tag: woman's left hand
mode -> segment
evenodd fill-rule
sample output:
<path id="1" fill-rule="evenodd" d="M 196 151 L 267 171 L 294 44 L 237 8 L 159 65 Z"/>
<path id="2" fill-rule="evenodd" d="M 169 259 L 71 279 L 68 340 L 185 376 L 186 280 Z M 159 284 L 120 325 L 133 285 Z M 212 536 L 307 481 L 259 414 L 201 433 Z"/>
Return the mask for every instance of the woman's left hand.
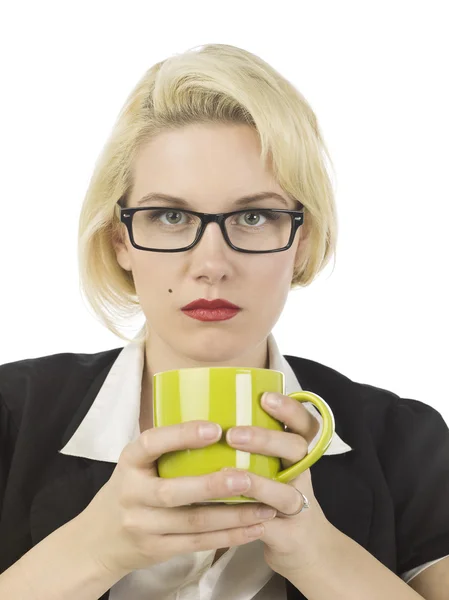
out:
<path id="1" fill-rule="evenodd" d="M 276 572 L 288 579 L 303 568 L 317 563 L 327 547 L 333 526 L 326 518 L 314 495 L 310 467 L 287 484 L 278 482 L 246 471 L 251 478 L 251 488 L 244 494 L 285 514 L 292 514 L 299 510 L 303 501 L 300 494 L 294 488 L 301 491 L 308 500 L 310 508 L 290 518 L 276 517 L 270 521 L 264 522 L 264 533 L 260 540 L 265 543 L 264 555 L 266 563 Z M 276 393 L 269 393 L 262 396 L 262 406 L 266 412 L 286 425 L 289 431 L 276 431 L 261 427 L 247 426 L 234 427 L 227 431 L 226 440 L 229 445 L 239 450 L 281 458 L 282 468 L 286 468 L 302 459 L 308 452 L 308 446 L 319 430 L 319 422 L 300 402 L 291 397 Z M 249 433 L 249 441 L 242 442 L 232 441 L 232 434 L 235 430 Z M 268 396 L 280 399 L 280 404 L 274 409 L 265 402 Z"/>

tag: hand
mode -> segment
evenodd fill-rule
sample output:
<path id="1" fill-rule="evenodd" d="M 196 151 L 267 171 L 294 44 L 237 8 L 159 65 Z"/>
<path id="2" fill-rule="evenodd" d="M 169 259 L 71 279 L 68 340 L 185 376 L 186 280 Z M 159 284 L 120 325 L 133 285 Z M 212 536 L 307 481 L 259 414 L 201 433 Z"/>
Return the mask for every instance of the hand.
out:
<path id="1" fill-rule="evenodd" d="M 222 434 L 221 429 L 215 425 L 216 435 L 211 439 L 203 439 L 200 435 L 200 425 L 211 424 L 206 421 L 190 421 L 182 424 L 145 430 L 136 440 L 124 447 L 112 476 L 78 517 L 83 534 L 89 536 L 86 545 L 97 564 L 108 571 L 124 576 L 131 571 L 165 561 L 178 554 L 242 545 L 252 541 L 261 535 L 251 526 L 274 517 L 275 512 L 269 517 L 261 517 L 256 513 L 261 504 L 194 506 L 187 505 L 245 492 L 249 484 L 246 474 L 238 472 L 236 480 L 245 484 L 233 488 L 228 485 L 232 475 L 222 471 L 195 477 L 160 478 L 157 474 L 156 461 L 161 455 L 172 451 L 205 447 L 217 442 Z"/>
<path id="2" fill-rule="evenodd" d="M 260 539 L 265 544 L 264 555 L 266 563 L 276 572 L 289 579 L 302 568 L 318 562 L 323 553 L 328 547 L 329 537 L 335 529 L 325 516 L 313 492 L 310 468 L 287 484 L 278 482 L 246 471 L 251 478 L 251 487 L 244 495 L 260 501 L 285 514 L 295 513 L 302 505 L 302 498 L 294 488 L 300 490 L 308 499 L 310 508 L 291 518 L 276 518 L 264 524 L 264 532 Z M 262 396 L 262 406 L 271 416 L 287 425 L 288 431 L 276 431 L 259 427 L 234 427 L 228 430 L 226 440 L 229 445 L 237 449 L 254 453 L 281 458 L 282 468 L 286 468 L 302 459 L 308 452 L 308 446 L 319 430 L 319 422 L 300 402 L 288 396 L 271 392 Z M 239 430 L 249 433 L 248 442 L 232 442 L 232 432 Z M 279 407 L 271 408 L 265 401 L 268 396 L 278 398 L 280 402 Z M 239 471 L 231 468 L 228 472 Z"/>

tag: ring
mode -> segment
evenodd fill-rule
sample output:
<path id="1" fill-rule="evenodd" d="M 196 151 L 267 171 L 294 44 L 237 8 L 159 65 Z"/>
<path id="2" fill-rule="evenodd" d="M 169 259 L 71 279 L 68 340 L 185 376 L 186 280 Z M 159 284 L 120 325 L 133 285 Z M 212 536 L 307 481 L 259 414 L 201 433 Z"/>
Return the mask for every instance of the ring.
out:
<path id="1" fill-rule="evenodd" d="M 279 511 L 278 512 L 277 517 L 284 518 L 289 518 L 297 515 L 303 511 L 305 509 L 311 508 L 310 507 L 308 500 L 304 494 L 296 488 L 294 488 L 302 497 L 303 501 L 302 505 L 300 509 L 294 513 L 290 514 L 283 513 Z"/>

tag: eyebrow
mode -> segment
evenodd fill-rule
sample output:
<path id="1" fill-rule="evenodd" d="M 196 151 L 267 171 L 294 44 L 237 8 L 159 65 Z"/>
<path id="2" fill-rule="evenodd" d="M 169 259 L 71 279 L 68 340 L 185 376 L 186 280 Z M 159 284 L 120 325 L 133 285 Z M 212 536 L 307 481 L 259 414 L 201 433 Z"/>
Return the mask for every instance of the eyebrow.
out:
<path id="1" fill-rule="evenodd" d="M 254 202 L 260 201 L 266 199 L 276 199 L 280 201 L 289 209 L 288 201 L 281 195 L 275 192 L 259 192 L 261 193 L 252 194 L 241 197 L 234 201 L 235 206 L 239 206 Z M 165 194 L 153 192 L 145 195 L 137 202 L 137 206 L 140 206 L 154 200 L 165 202 L 175 203 L 181 206 L 187 207 L 191 206 L 188 201 L 182 198 Z"/>

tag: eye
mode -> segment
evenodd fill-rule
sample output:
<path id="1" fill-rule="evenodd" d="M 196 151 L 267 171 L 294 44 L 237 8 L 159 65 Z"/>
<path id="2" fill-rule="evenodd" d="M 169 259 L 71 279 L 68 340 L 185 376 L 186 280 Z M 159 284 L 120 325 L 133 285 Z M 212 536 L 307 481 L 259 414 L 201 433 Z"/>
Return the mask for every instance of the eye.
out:
<path id="1" fill-rule="evenodd" d="M 278 220 L 281 216 L 277 213 L 273 213 L 265 210 L 253 210 L 237 215 L 238 219 L 243 218 L 243 223 L 239 222 L 238 224 L 247 225 L 251 227 L 256 226 L 264 225 L 266 221 L 274 221 Z M 260 220 L 261 216 L 263 220 L 261 224 Z M 247 216 L 250 215 L 250 217 Z"/>
<path id="2" fill-rule="evenodd" d="M 260 217 L 263 216 L 261 213 L 256 212 L 251 212 L 245 213 L 241 216 L 244 218 L 245 224 L 252 225 L 256 225 L 260 224 Z"/>
<path id="3" fill-rule="evenodd" d="M 161 224 L 166 225 L 176 225 L 181 223 L 180 218 L 182 216 L 187 217 L 186 213 L 182 211 L 168 210 L 161 209 L 159 210 L 149 211 L 149 217 L 150 221 L 154 222 L 159 220 L 161 216 L 167 215 L 167 221 L 169 222 L 160 221 Z"/>

